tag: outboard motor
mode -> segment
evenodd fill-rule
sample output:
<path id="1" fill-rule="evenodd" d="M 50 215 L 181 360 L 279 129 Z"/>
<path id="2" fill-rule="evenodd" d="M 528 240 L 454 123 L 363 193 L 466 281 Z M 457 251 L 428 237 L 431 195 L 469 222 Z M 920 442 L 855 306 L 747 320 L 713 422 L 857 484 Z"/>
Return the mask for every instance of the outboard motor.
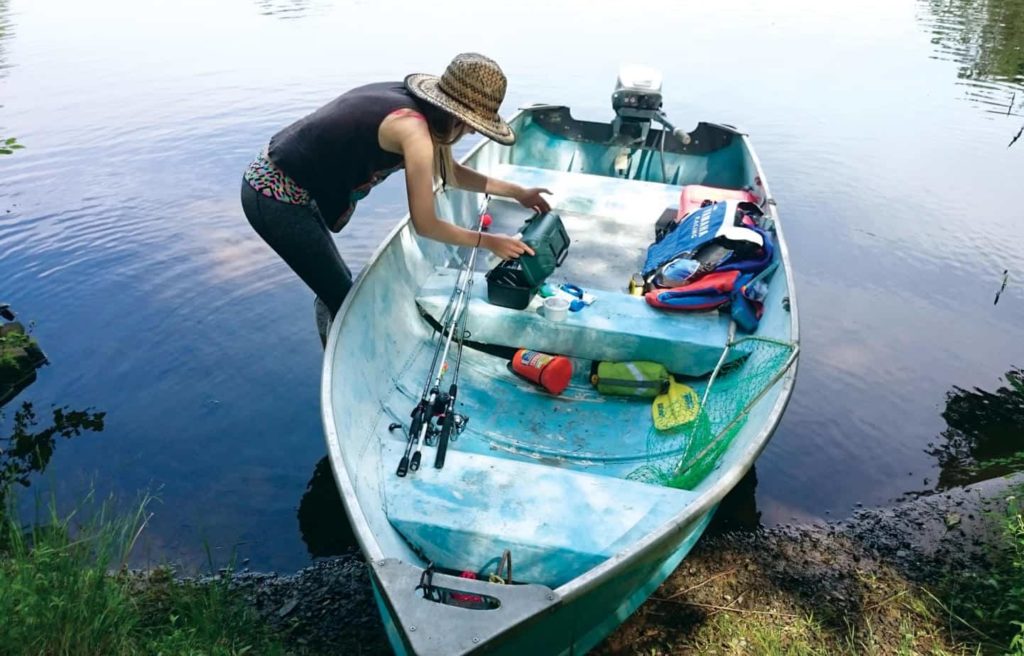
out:
<path id="1" fill-rule="evenodd" d="M 649 67 L 637 65 L 624 65 L 620 68 L 612 100 L 612 106 L 616 114 L 612 125 L 614 137 L 621 140 L 629 140 L 642 144 L 646 142 L 652 121 L 657 121 L 685 144 L 689 143 L 690 137 L 683 129 L 676 129 L 668 121 L 662 109 L 662 75 L 660 71 Z"/>

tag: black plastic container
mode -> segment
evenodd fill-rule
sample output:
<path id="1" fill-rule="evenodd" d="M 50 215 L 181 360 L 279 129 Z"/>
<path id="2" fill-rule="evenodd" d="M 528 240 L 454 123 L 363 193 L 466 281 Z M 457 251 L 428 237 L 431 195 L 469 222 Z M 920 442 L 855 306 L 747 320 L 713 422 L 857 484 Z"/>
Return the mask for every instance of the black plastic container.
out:
<path id="1" fill-rule="evenodd" d="M 516 260 L 509 260 L 500 263 L 487 273 L 488 300 L 491 304 L 514 309 L 523 309 L 527 307 L 540 286 L 535 286 L 528 283 L 521 264 Z"/>
<path id="2" fill-rule="evenodd" d="M 524 255 L 517 259 L 501 262 L 487 273 L 488 291 L 488 300 L 491 304 L 514 309 L 523 309 L 527 307 L 541 285 L 565 259 L 569 245 L 569 238 L 558 215 L 550 212 L 532 216 L 521 229 L 522 241 L 530 246 L 536 254 L 532 256 Z"/>

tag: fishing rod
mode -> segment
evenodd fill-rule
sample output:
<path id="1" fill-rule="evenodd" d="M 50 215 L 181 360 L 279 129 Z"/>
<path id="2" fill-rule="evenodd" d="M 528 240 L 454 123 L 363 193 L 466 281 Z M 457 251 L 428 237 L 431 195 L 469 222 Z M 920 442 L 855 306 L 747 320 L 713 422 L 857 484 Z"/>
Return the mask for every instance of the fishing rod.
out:
<path id="1" fill-rule="evenodd" d="M 463 307 L 461 316 L 456 319 L 456 325 L 458 332 L 458 347 L 455 366 L 448 394 L 448 400 L 444 412 L 442 425 L 439 437 L 434 466 L 438 469 L 443 469 L 449 440 L 454 439 L 463 431 L 469 418 L 455 411 L 458 389 L 458 379 L 461 366 L 465 337 L 467 336 L 466 326 L 468 314 L 468 302 Z M 475 262 L 469 264 L 470 275 L 465 290 L 466 299 L 470 298 L 475 278 L 472 274 Z M 475 260 L 477 250 L 475 248 L 470 259 Z M 482 217 L 480 228 L 485 224 Z"/>
<path id="2" fill-rule="evenodd" d="M 439 437 L 439 455 L 434 467 L 442 468 L 448 441 L 461 432 L 469 419 L 455 412 L 453 394 L 457 395 L 457 378 L 461 363 L 469 295 L 473 285 L 473 277 L 476 258 L 482 238 L 482 230 L 489 217 L 486 211 L 491 196 L 486 196 L 477 229 L 477 241 L 465 265 L 460 271 L 454 288 L 442 317 L 441 331 L 436 337 L 434 355 L 420 399 L 412 413 L 406 448 L 395 473 L 400 477 L 405 477 L 409 471 L 417 471 L 421 464 L 423 445 L 432 444 L 432 438 Z M 456 330 L 459 331 L 458 347 L 452 385 L 447 393 L 441 392 L 441 384 L 448 369 L 448 356 Z M 440 427 L 434 424 L 435 417 L 440 420 Z M 400 425 L 392 424 L 389 429 L 396 428 Z"/>

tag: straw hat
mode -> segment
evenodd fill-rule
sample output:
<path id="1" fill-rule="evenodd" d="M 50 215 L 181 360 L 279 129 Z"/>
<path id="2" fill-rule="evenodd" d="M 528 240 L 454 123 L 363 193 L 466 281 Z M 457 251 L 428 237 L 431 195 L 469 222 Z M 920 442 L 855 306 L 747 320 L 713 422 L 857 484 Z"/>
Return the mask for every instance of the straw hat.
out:
<path id="1" fill-rule="evenodd" d="M 515 142 L 515 135 L 511 128 L 497 113 L 506 91 L 507 80 L 497 63 L 482 55 L 475 53 L 463 53 L 454 58 L 440 77 L 427 74 L 413 74 L 405 77 L 405 86 L 416 96 L 453 114 L 480 133 L 501 144 L 510 145 Z"/>

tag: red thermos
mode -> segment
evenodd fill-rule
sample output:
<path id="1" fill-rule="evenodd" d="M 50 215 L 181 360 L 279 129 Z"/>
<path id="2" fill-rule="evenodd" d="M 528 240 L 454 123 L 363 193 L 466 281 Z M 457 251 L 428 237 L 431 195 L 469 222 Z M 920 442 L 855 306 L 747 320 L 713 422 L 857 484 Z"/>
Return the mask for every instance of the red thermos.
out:
<path id="1" fill-rule="evenodd" d="M 525 378 L 540 385 L 553 394 L 558 395 L 566 389 L 572 376 L 572 361 L 563 356 L 555 356 L 520 348 L 514 355 L 511 363 L 513 371 Z"/>

